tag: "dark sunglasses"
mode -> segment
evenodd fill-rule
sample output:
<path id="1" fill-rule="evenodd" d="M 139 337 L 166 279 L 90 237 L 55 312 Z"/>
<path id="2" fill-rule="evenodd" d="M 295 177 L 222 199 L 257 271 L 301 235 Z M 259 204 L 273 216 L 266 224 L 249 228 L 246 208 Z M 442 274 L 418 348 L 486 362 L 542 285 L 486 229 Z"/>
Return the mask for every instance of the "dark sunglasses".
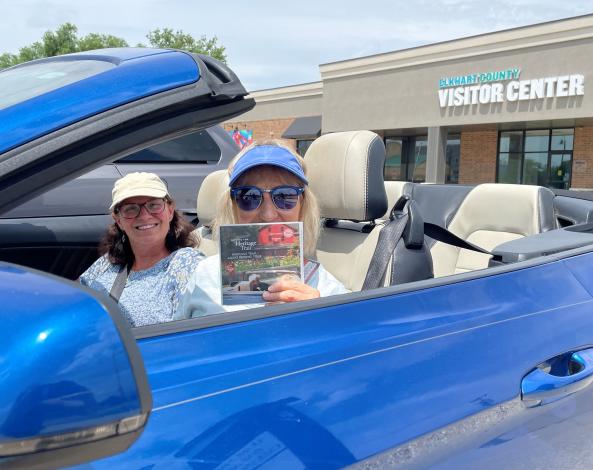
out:
<path id="1" fill-rule="evenodd" d="M 159 214 L 162 213 L 165 207 L 166 203 L 165 199 L 153 199 L 141 204 L 133 203 L 129 203 L 121 204 L 115 211 L 116 214 L 120 214 L 123 218 L 130 219 L 136 218 L 140 213 L 143 206 L 151 215 Z"/>
<path id="2" fill-rule="evenodd" d="M 238 208 L 244 211 L 253 211 L 260 207 L 262 202 L 264 193 L 269 193 L 276 208 L 280 210 L 291 210 L 295 208 L 298 202 L 299 196 L 304 193 L 304 188 L 296 186 L 290 186 L 280 186 L 270 189 L 264 189 L 254 186 L 244 186 L 231 188 L 231 195 L 235 201 Z"/>

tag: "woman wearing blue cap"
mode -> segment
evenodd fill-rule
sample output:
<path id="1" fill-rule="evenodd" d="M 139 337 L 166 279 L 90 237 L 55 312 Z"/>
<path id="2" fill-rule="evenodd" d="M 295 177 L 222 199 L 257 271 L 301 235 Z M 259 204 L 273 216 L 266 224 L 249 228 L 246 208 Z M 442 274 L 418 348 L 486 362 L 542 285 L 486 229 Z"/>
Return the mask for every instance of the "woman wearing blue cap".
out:
<path id="1" fill-rule="evenodd" d="M 229 165 L 229 190 L 222 195 L 219 207 L 219 214 L 214 225 L 284 222 L 295 222 L 300 220 L 303 224 L 305 257 L 314 256 L 320 228 L 320 213 L 314 196 L 309 189 L 304 160 L 290 149 L 274 141 L 252 145 L 242 150 Z M 231 305 L 221 305 L 220 261 L 217 255 L 206 259 L 200 263 L 188 282 L 185 295 L 178 313 L 180 319 L 261 306 L 257 304 Z M 316 261 L 305 259 L 305 283 L 293 279 L 279 280 L 262 293 L 264 302 L 290 302 L 350 292 Z"/>

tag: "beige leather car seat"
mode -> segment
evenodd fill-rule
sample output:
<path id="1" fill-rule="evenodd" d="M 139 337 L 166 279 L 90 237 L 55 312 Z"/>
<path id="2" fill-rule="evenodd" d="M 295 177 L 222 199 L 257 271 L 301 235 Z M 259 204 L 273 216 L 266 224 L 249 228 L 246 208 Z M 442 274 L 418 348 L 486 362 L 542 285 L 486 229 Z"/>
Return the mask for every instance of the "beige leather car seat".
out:
<path id="1" fill-rule="evenodd" d="M 411 196 L 413 188 L 413 183 L 402 181 L 385 181 L 384 184 L 387 196 L 388 201 L 387 210 L 385 214 L 380 218 L 384 219 L 388 219 L 390 214 L 391 210 L 395 204 L 402 195 L 406 195 Z"/>
<path id="2" fill-rule="evenodd" d="M 217 170 L 207 175 L 203 181 L 198 191 L 197 200 L 197 215 L 199 219 L 200 226 L 194 232 L 198 234 L 200 238 L 200 242 L 198 247 L 205 255 L 209 256 L 218 253 L 218 242 L 211 239 L 212 235 L 211 226 L 217 214 L 218 204 L 221 196 L 228 188 L 228 183 L 229 179 L 227 170 Z"/>
<path id="3" fill-rule="evenodd" d="M 489 251 L 502 243 L 519 238 L 555 229 L 556 225 L 553 202 L 554 196 L 552 191 L 544 187 L 525 185 L 499 184 L 480 184 L 469 192 L 448 224 L 447 229 L 459 237 Z M 488 267 L 490 256 L 449 245 L 437 241 L 431 248 L 435 277 L 450 275 Z"/>
<path id="4" fill-rule="evenodd" d="M 381 138 L 375 133 L 368 131 L 354 131 L 328 134 L 321 136 L 312 143 L 305 156 L 308 177 L 311 189 L 318 199 L 322 217 L 331 222 L 323 230 L 317 246 L 317 260 L 349 289 L 354 291 L 361 290 L 382 226 L 376 226 L 369 234 L 361 230 L 366 224 L 359 222 L 371 222 L 383 216 L 387 209 L 387 199 L 383 179 L 383 167 L 385 156 L 385 149 Z"/>

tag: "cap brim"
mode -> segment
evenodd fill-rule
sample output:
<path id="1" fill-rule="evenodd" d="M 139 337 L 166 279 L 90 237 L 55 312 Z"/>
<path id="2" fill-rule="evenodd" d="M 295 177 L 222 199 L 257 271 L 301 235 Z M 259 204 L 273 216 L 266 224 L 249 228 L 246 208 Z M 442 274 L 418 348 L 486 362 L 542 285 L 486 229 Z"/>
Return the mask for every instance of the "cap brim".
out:
<path id="1" fill-rule="evenodd" d="M 116 200 L 114 200 L 108 210 L 113 210 L 118 204 L 127 199 L 133 197 L 146 197 L 163 198 L 168 195 L 167 191 L 162 190 L 154 188 L 149 188 L 141 189 L 135 188 L 128 191 L 123 191 Z"/>
<path id="2" fill-rule="evenodd" d="M 263 160 L 261 161 L 254 160 L 241 168 L 240 172 L 237 172 L 229 182 L 229 186 L 232 186 L 243 174 L 252 169 L 259 166 L 273 166 L 284 170 L 292 174 L 300 180 L 306 184 L 309 184 L 307 179 L 302 171 L 300 173 L 285 165 L 273 162 Z"/>

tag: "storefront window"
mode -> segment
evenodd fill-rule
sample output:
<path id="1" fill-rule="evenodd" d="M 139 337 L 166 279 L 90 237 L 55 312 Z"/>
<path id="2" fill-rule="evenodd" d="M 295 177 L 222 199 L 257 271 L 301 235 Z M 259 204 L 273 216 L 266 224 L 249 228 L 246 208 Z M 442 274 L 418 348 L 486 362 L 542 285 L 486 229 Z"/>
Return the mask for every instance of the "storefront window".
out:
<path id="1" fill-rule="evenodd" d="M 544 186 L 547 186 L 547 163 L 548 157 L 547 153 L 536 153 L 532 152 L 528 153 L 526 151 L 523 166 L 523 183 L 528 184 Z"/>
<path id="2" fill-rule="evenodd" d="M 306 152 L 312 143 L 313 139 L 309 140 L 297 140 L 296 143 L 296 150 L 299 155 L 303 157 L 305 156 Z"/>
<path id="3" fill-rule="evenodd" d="M 525 131 L 525 152 L 547 152 L 549 144 L 549 130 L 537 130 L 533 131 Z"/>
<path id="4" fill-rule="evenodd" d="M 427 141 L 427 136 L 405 136 L 401 137 L 388 137 L 385 139 L 386 153 L 386 160 L 384 170 L 384 180 L 391 180 L 424 182 L 426 171 Z"/>
<path id="5" fill-rule="evenodd" d="M 568 189 L 570 187 L 565 183 L 570 181 L 572 161 L 572 153 L 561 154 L 553 153 L 551 156 L 550 179 L 550 186 L 552 187 Z"/>
<path id="6" fill-rule="evenodd" d="M 574 129 L 545 129 L 543 130 L 505 131 L 500 133 L 498 163 L 497 183 L 513 183 L 532 184 L 563 189 L 568 189 L 570 185 Z"/>
<path id="7" fill-rule="evenodd" d="M 447 139 L 446 154 L 446 166 L 445 183 L 456 184 L 458 183 L 460 151 L 460 135 L 449 135 Z"/>
<path id="8" fill-rule="evenodd" d="M 400 137 L 385 137 L 386 159 L 384 170 L 384 180 L 394 180 L 418 182 L 424 182 L 426 178 L 427 144 L 428 141 L 427 136 L 404 136 Z M 446 152 L 446 183 L 457 183 L 458 181 L 460 150 L 460 139 L 459 135 L 452 135 L 448 137 Z"/>
<path id="9" fill-rule="evenodd" d="M 519 184 L 521 181 L 521 153 L 503 153 L 501 152 L 499 156 L 499 165 L 498 182 L 503 183 L 508 183 Z"/>
<path id="10" fill-rule="evenodd" d="M 427 137 L 423 136 L 421 137 L 416 137 L 414 145 L 414 153 L 413 164 L 410 169 L 411 176 L 408 180 L 415 182 L 424 182 L 426 173 L 427 145 Z"/>
<path id="11" fill-rule="evenodd" d="M 555 151 L 558 150 L 563 151 L 565 150 L 572 151 L 573 147 L 573 134 L 571 129 L 571 133 L 566 133 L 566 129 L 553 129 L 552 132 L 551 146 L 551 150 Z"/>
<path id="12" fill-rule="evenodd" d="M 386 158 L 384 170 L 384 180 L 393 180 L 398 181 L 405 180 L 405 170 L 402 165 L 402 158 L 403 138 L 385 138 L 386 154 Z"/>
<path id="13" fill-rule="evenodd" d="M 500 135 L 500 152 L 523 152 L 523 131 L 514 131 L 512 132 L 502 132 Z"/>

